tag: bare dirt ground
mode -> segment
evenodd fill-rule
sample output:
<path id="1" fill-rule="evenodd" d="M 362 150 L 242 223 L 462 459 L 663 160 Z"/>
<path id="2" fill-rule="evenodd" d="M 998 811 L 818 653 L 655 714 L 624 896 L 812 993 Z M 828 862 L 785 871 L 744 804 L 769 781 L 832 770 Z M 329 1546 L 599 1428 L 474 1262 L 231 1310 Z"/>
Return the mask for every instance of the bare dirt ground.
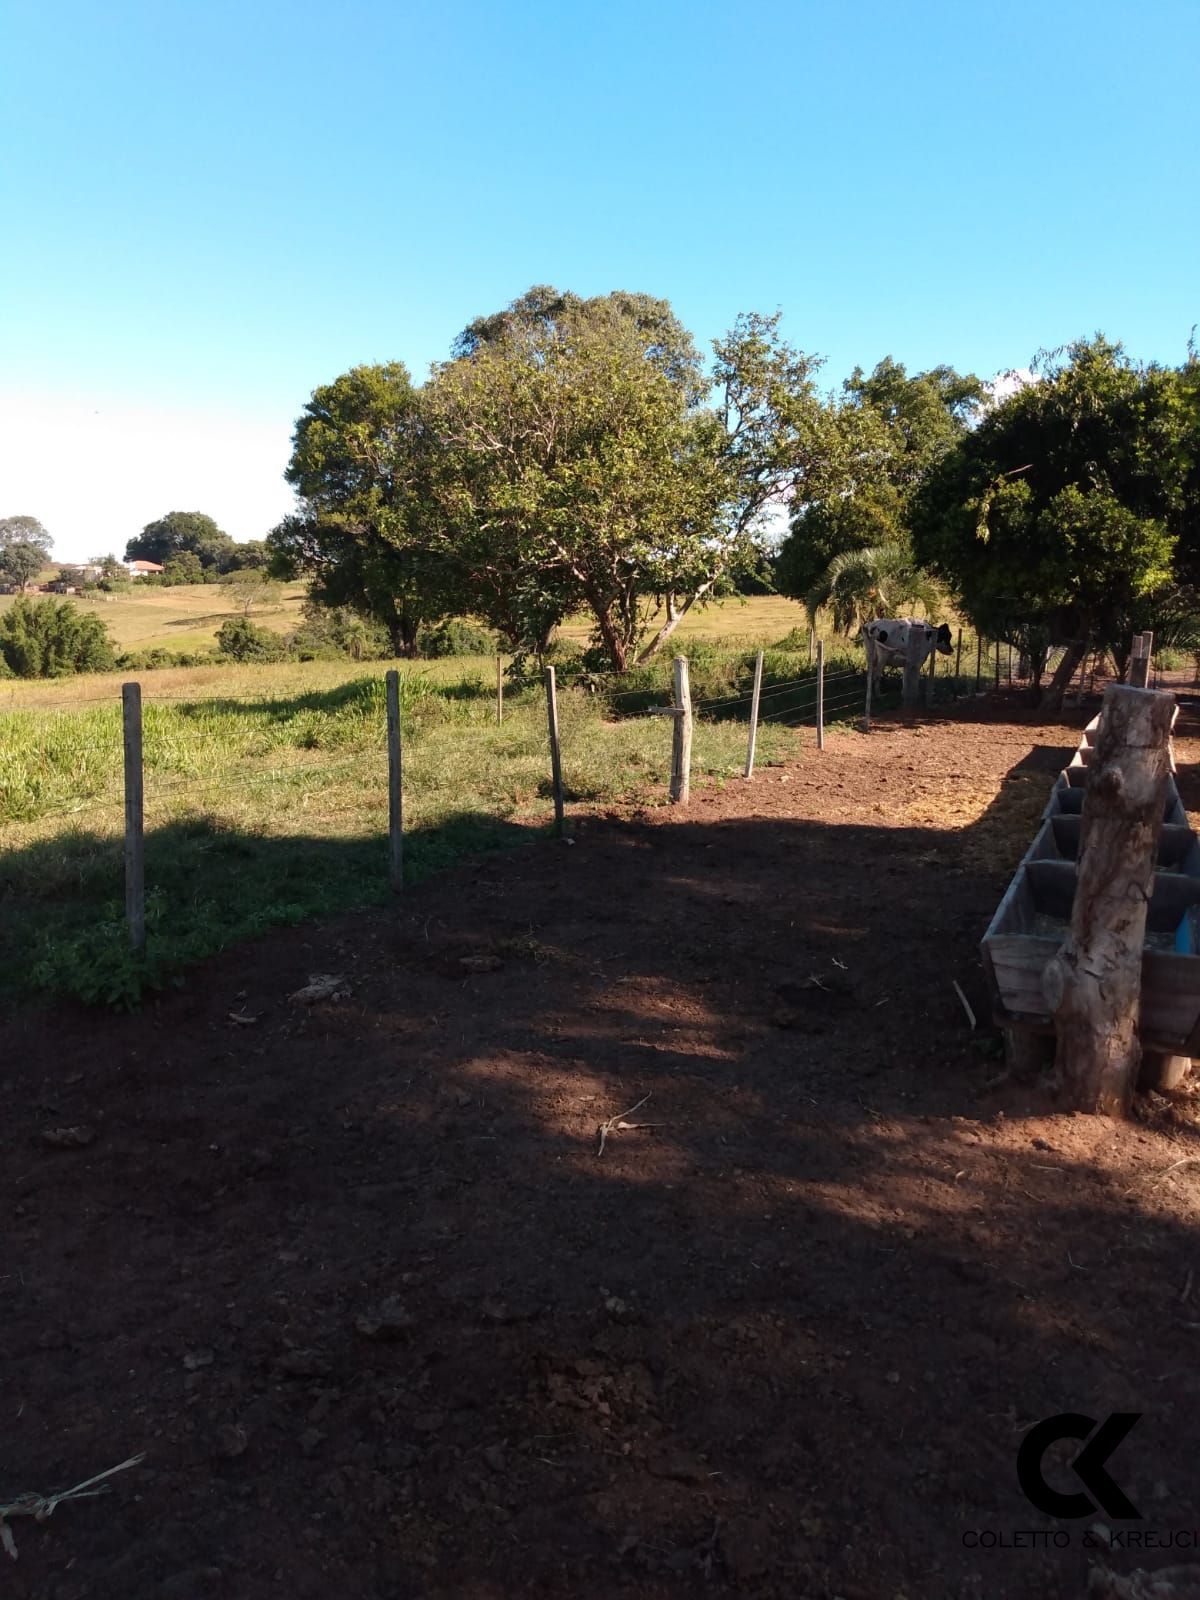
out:
<path id="1" fill-rule="evenodd" d="M 1096 1559 L 1120 1571 L 1195 1559 L 1164 1547 L 1200 1527 L 1195 1415 L 1200 1393 L 1200 1150 L 1191 1095 L 1153 1098 L 1129 1127 L 1058 1114 L 1043 1089 L 1006 1080 L 996 1035 L 968 1027 L 952 978 L 985 1018 L 977 942 L 1078 732 L 1043 726 L 1004 700 L 831 742 L 745 784 L 699 790 L 690 809 L 584 819 L 571 845 L 540 841 L 428 882 L 395 910 L 297 930 L 227 954 L 134 1018 L 26 1011 L 0 1024 L 4 1246 L 0 1266 L 0 1499 L 65 1487 L 145 1450 L 106 1498 L 61 1505 L 49 1522 L 12 1521 L 20 1561 L 0 1557 L 4 1593 L 16 1600 L 309 1597 L 400 1600 L 739 1595 L 795 1600 L 1081 1596 Z M 1060 1411 L 1143 1413 L 1109 1466 L 1143 1518 L 1128 1524 L 1161 1548 L 1107 1553 L 1089 1520 L 1056 1523 L 1029 1506 L 1015 1480 L 1016 1447 L 1031 1423 Z M 1200 724 L 1185 710 L 1177 750 L 1185 799 L 1195 807 Z M 307 1006 L 286 997 L 317 973 L 344 975 L 346 997 Z M 94 1142 L 62 1149 L 45 1132 L 82 1125 Z M 1065 1445 L 1054 1482 L 1077 1490 Z M 1068 1549 L 1036 1548 L 1050 1530 L 1068 1535 Z"/>

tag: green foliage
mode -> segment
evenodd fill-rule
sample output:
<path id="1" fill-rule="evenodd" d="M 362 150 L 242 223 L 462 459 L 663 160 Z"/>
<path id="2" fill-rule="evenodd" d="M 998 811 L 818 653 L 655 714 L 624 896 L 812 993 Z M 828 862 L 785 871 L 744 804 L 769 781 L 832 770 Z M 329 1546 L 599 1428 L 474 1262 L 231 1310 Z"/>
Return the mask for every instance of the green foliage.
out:
<path id="1" fill-rule="evenodd" d="M 28 585 L 35 580 L 45 564 L 45 552 L 39 545 L 29 541 L 16 541 L 0 547 L 0 576 L 24 592 Z"/>
<path id="2" fill-rule="evenodd" d="M 839 626 L 871 609 L 872 573 L 882 558 L 891 576 L 887 587 L 900 595 L 879 610 L 911 604 L 929 589 L 911 556 L 910 527 L 913 496 L 927 473 L 967 432 L 984 397 L 980 380 L 943 366 L 909 377 L 903 365 L 887 357 L 866 377 L 860 367 L 844 384 L 841 404 L 831 409 L 830 421 L 840 473 L 832 474 L 824 492 L 805 496 L 776 559 L 776 580 L 781 591 L 810 603 L 832 603 L 838 581 L 844 593 L 856 573 L 863 584 L 859 599 L 838 604 Z M 858 561 L 850 559 L 858 552 L 887 552 Z"/>
<path id="3" fill-rule="evenodd" d="M 1135 618 L 1171 583 L 1178 527 L 1185 500 L 1182 462 L 1186 452 L 1186 409 L 1179 404 L 1180 374 L 1130 363 L 1121 349 L 1098 336 L 1040 361 L 1041 377 L 998 406 L 930 471 L 913 505 L 916 555 L 951 585 L 966 615 L 986 633 L 1016 639 L 1020 631 L 1040 633 L 1051 642 L 1085 639 L 1121 651 Z"/>
<path id="4" fill-rule="evenodd" d="M 203 513 L 173 511 L 144 527 L 140 535 L 128 541 L 125 554 L 127 561 L 142 559 L 165 566 L 170 559 L 185 552 L 194 553 L 202 567 L 224 570 L 232 563 L 235 543 L 231 536 L 221 530 L 212 518 Z"/>
<path id="5" fill-rule="evenodd" d="M 269 661 L 281 659 L 286 649 L 284 642 L 277 634 L 256 625 L 246 616 L 228 619 L 217 632 L 217 647 L 220 654 L 234 661 Z"/>
<path id="6" fill-rule="evenodd" d="M 49 600 L 34 602 L 21 598 L 0 616 L 0 655 L 13 675 L 24 678 L 65 677 L 76 673 L 108 671 L 115 665 L 112 643 L 106 627 L 98 617 L 82 612 L 72 603 Z"/>
<path id="7" fill-rule="evenodd" d="M 53 543 L 51 536 L 37 518 L 26 515 L 14 515 L 0 518 L 0 562 L 3 558 L 3 553 L 15 544 L 32 544 L 41 551 L 43 565 Z"/>
<path id="8" fill-rule="evenodd" d="M 205 569 L 198 554 L 193 549 L 186 549 L 168 557 L 164 564 L 163 583 L 168 586 L 201 583 L 204 579 Z"/>
<path id="9" fill-rule="evenodd" d="M 452 618 L 431 626 L 422 627 L 417 637 L 417 654 L 432 659 L 460 656 L 492 655 L 496 653 L 497 642 L 494 634 L 465 619 Z"/>
<path id="10" fill-rule="evenodd" d="M 928 615 L 935 613 L 944 599 L 937 583 L 916 566 L 906 543 L 897 542 L 852 549 L 835 556 L 804 598 L 810 623 L 815 626 L 818 612 L 828 608 L 835 628 L 848 635 L 859 631 L 865 622 L 876 616 L 900 616 L 919 608 Z"/>
<path id="11" fill-rule="evenodd" d="M 223 658 L 211 651 L 180 651 L 162 647 L 152 647 L 147 649 L 124 652 L 117 657 L 116 666 L 119 671 L 145 671 L 169 668 L 187 668 L 220 664 Z"/>
<path id="12" fill-rule="evenodd" d="M 362 614 L 348 606 L 330 607 L 310 596 L 303 609 L 301 625 L 289 639 L 289 648 L 300 660 L 329 659 L 377 660 L 387 658 L 391 652 L 387 630 L 376 619 Z"/>

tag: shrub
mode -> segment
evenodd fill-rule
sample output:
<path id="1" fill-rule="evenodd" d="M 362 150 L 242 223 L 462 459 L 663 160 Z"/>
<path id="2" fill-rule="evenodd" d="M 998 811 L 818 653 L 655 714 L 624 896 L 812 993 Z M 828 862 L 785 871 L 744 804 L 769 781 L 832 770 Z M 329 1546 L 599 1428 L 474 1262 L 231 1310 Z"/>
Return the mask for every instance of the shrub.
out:
<path id="1" fill-rule="evenodd" d="M 219 664 L 225 659 L 212 651 L 176 651 L 161 647 L 154 647 L 145 650 L 125 652 L 117 658 L 117 667 L 123 671 L 141 671 L 172 667 L 192 667 Z"/>
<path id="2" fill-rule="evenodd" d="M 49 678 L 112 670 L 115 665 L 113 646 L 106 626 L 98 617 L 80 611 L 73 603 L 48 600 L 33 602 L 21 597 L 0 619 L 0 655 L 13 675 L 24 678 Z"/>
<path id="3" fill-rule="evenodd" d="M 287 652 L 284 643 L 277 634 L 257 626 L 246 617 L 238 617 L 226 621 L 217 633 L 217 646 L 221 655 L 237 661 L 270 661 L 282 659 Z"/>
<path id="4" fill-rule="evenodd" d="M 493 633 L 467 620 L 452 617 L 436 624 L 423 625 L 418 631 L 416 645 L 418 655 L 430 658 L 464 656 L 495 655 L 497 650 L 496 638 Z"/>

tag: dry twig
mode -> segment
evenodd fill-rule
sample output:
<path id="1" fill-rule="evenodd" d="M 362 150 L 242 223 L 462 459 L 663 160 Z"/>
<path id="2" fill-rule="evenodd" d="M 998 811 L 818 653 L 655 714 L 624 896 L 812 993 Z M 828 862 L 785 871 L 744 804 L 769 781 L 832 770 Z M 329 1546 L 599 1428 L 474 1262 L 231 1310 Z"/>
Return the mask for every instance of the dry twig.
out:
<path id="1" fill-rule="evenodd" d="M 662 1124 L 630 1124 L 623 1120 L 644 1105 L 650 1097 L 649 1092 L 632 1107 L 609 1118 L 600 1124 L 598 1130 L 599 1140 L 598 1155 L 603 1155 L 608 1137 L 615 1131 L 628 1131 L 659 1126 Z"/>
<path id="2" fill-rule="evenodd" d="M 69 1489 L 43 1496 L 36 1493 L 26 1493 L 7 1503 L 0 1503 L 0 1544 L 11 1559 L 16 1560 L 19 1553 L 6 1519 L 18 1516 L 30 1517 L 39 1522 L 47 1520 L 59 1504 L 69 1500 L 98 1497 L 110 1491 L 111 1485 L 104 1481 L 116 1474 L 141 1463 L 146 1457 L 141 1453 Z"/>

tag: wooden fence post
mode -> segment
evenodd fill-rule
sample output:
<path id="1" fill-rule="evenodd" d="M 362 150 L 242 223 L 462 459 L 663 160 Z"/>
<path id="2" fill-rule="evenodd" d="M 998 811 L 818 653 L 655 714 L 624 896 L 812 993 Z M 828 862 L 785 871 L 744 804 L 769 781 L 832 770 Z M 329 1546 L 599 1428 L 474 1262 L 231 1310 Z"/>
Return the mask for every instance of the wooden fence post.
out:
<path id="1" fill-rule="evenodd" d="M 983 643 L 981 635 L 977 635 L 977 659 L 975 689 L 975 693 L 979 694 L 981 690 L 982 676 L 982 667 Z"/>
<path id="2" fill-rule="evenodd" d="M 503 672 L 501 655 L 497 655 L 496 660 L 496 722 L 498 727 L 502 724 L 503 716 Z"/>
<path id="3" fill-rule="evenodd" d="M 552 769 L 553 792 L 555 811 L 555 830 L 560 838 L 565 834 L 565 821 L 555 671 L 554 667 L 548 666 L 545 670 L 545 677 Z"/>
<path id="4" fill-rule="evenodd" d="M 1000 641 L 998 637 L 994 644 L 994 686 L 996 691 L 999 692 L 1001 681 L 1001 658 Z"/>
<path id="5" fill-rule="evenodd" d="M 670 786 L 670 800 L 681 805 L 688 804 L 690 796 L 690 774 L 692 739 L 692 707 L 690 691 L 688 658 L 680 656 L 674 659 L 674 705 L 672 751 L 672 768 Z"/>
<path id="6" fill-rule="evenodd" d="M 1149 674 L 1153 637 L 1152 631 L 1133 635 L 1133 644 L 1128 673 L 1129 686 L 1143 688 L 1147 686 Z"/>
<path id="7" fill-rule="evenodd" d="M 753 775 L 764 655 L 763 651 L 759 649 L 756 659 L 751 704 L 747 754 L 744 775 L 748 781 Z"/>
<path id="8" fill-rule="evenodd" d="M 955 672 L 955 695 L 956 699 L 961 693 L 961 666 L 963 635 L 961 626 L 958 630 Z"/>
<path id="9" fill-rule="evenodd" d="M 906 650 L 902 692 L 902 704 L 912 707 L 920 702 L 922 652 L 925 642 L 924 629 L 910 625 Z"/>
<path id="10" fill-rule="evenodd" d="M 122 687 L 124 765 L 124 803 L 125 825 L 124 855 L 125 875 L 125 910 L 130 946 L 135 954 L 142 955 L 146 946 L 144 868 L 144 806 L 141 693 L 139 682 L 126 682 Z"/>
<path id="11" fill-rule="evenodd" d="M 812 666 L 814 653 L 814 645 L 815 631 L 811 626 L 808 632 L 808 664 Z"/>
<path id="12" fill-rule="evenodd" d="M 817 641 L 817 702 L 816 717 L 817 747 L 819 751 L 824 751 L 824 641 Z"/>
<path id="13" fill-rule="evenodd" d="M 1114 684 L 1107 689 L 1085 795 L 1071 925 L 1062 949 L 1043 969 L 1043 991 L 1057 1034 L 1056 1069 L 1066 1098 L 1075 1109 L 1123 1117 L 1127 1113 L 1141 1059 L 1138 1026 L 1146 921 L 1169 762 L 1169 736 L 1175 704 L 1173 696 Z"/>
<path id="14" fill-rule="evenodd" d="M 403 889 L 403 812 L 402 789 L 402 755 L 400 713 L 399 672 L 392 668 L 386 675 L 386 713 L 388 760 L 389 854 L 389 876 L 391 889 L 398 894 Z"/>

